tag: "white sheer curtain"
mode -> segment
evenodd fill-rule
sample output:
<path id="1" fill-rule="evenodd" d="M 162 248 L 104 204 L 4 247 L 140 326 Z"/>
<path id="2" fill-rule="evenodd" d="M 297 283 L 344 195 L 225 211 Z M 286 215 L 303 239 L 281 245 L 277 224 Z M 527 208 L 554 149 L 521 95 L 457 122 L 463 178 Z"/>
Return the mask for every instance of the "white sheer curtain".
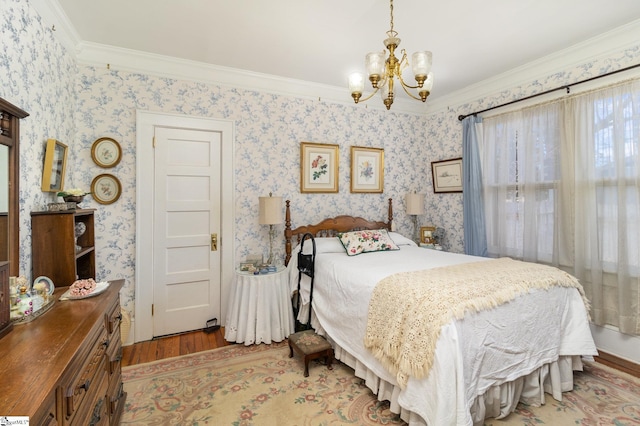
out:
<path id="1" fill-rule="evenodd" d="M 488 251 L 490 256 L 506 256 L 558 266 L 576 275 L 584 286 L 592 305 L 592 320 L 598 325 L 609 324 L 617 326 L 622 332 L 640 335 L 640 82 L 636 81 L 485 119 L 482 154 Z"/>
<path id="2" fill-rule="evenodd" d="M 640 334 L 640 294 L 639 290 L 640 264 L 640 82 L 632 82 L 572 98 L 576 148 L 575 195 L 576 217 L 575 262 L 575 274 L 581 281 L 593 305 L 592 318 L 595 323 L 617 325 L 622 332 Z"/>
<path id="3" fill-rule="evenodd" d="M 508 256 L 530 261 L 557 265 L 570 263 L 566 257 L 568 249 L 567 244 L 572 235 L 556 231 L 565 225 L 567 216 L 571 214 L 570 204 L 562 202 L 569 196 L 562 177 L 573 169 L 571 155 L 563 152 L 567 150 L 562 126 L 563 112 L 561 103 L 551 103 L 485 119 L 484 130 L 483 165 L 488 251 L 491 256 Z"/>

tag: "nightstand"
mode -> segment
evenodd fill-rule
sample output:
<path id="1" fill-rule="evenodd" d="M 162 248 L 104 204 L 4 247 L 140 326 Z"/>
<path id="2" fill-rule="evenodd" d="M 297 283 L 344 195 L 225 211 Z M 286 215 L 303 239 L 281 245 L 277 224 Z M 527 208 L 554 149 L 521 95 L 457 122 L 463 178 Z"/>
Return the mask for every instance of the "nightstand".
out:
<path id="1" fill-rule="evenodd" d="M 254 275 L 254 274 L 236 271 L 229 299 L 229 307 L 225 330 L 225 339 L 230 342 L 243 343 L 248 346 L 252 344 L 280 342 L 294 332 L 294 321 L 288 279 L 288 269 L 284 268 L 274 273 Z"/>

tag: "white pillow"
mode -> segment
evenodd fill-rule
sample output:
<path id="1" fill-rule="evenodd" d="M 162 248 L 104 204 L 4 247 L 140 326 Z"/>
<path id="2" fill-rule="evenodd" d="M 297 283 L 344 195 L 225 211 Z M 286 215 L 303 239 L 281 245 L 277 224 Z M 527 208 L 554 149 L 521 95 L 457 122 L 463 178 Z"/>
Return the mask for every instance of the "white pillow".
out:
<path id="1" fill-rule="evenodd" d="M 344 253 L 344 248 L 341 243 L 337 237 L 318 237 L 314 239 L 316 246 L 316 254 L 325 253 Z M 304 241 L 304 254 L 311 254 L 313 245 L 310 239 Z M 299 244 L 293 252 L 294 253 L 299 252 Z"/>
<path id="2" fill-rule="evenodd" d="M 396 232 L 389 232 L 389 235 L 396 244 L 396 245 L 400 246 L 404 245 L 417 246 L 417 244 L 412 240 Z"/>

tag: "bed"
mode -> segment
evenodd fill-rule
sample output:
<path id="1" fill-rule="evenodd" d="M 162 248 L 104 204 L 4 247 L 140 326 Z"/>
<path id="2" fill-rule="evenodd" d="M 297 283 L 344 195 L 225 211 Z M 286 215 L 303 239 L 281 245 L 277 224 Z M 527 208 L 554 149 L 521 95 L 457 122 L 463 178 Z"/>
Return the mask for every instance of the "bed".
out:
<path id="1" fill-rule="evenodd" d="M 558 400 L 562 400 L 562 393 L 573 390 L 573 370 L 582 370 L 582 360 L 592 360 L 597 351 L 589 329 L 588 303 L 580 286 L 556 285 L 529 287 L 495 306 L 467 309 L 448 320 L 424 314 L 433 310 L 415 304 L 414 300 L 434 299 L 440 308 L 448 298 L 415 296 L 414 291 L 425 291 L 418 277 L 445 279 L 450 271 L 462 273 L 466 278 L 446 283 L 445 288 L 467 288 L 471 293 L 485 291 L 481 284 L 493 274 L 479 271 L 501 271 L 502 266 L 510 267 L 509 259 L 490 259 L 421 248 L 408 238 L 392 231 L 393 209 L 389 198 L 386 221 L 372 221 L 360 217 L 342 216 L 326 219 L 314 225 L 291 227 L 290 201 L 286 201 L 285 232 L 285 249 L 292 295 L 298 290 L 297 258 L 298 242 L 306 232 L 315 235 L 316 258 L 311 323 L 318 333 L 326 336 L 334 347 L 337 359 L 351 367 L 380 400 L 390 400 L 390 409 L 411 425 L 481 425 L 486 417 L 504 418 L 515 409 L 519 401 L 534 405 L 545 404 L 545 393 Z M 379 347 L 397 348 L 395 339 L 410 333 L 420 336 L 440 323 L 435 334 L 423 340 L 430 341 L 433 347 L 413 354 L 416 359 L 428 358 L 426 370 L 405 368 L 405 361 L 394 359 L 400 351 L 391 356 Z M 393 250 L 374 251 L 350 256 L 338 234 L 345 240 L 345 233 L 360 230 L 379 230 L 392 240 Z M 537 280 L 560 281 L 559 274 L 573 278 L 559 269 L 519 261 L 516 267 L 534 268 Z M 298 310 L 298 319 L 307 322 L 309 292 L 303 275 L 301 293 L 303 304 Z M 394 301 L 379 295 L 400 289 L 397 295 L 390 293 L 401 307 L 393 306 Z M 397 333 L 399 317 L 403 317 L 402 332 Z M 548 280 L 545 269 L 540 272 L 538 267 L 551 269 Z M 425 317 L 434 323 L 426 328 Z M 497 272 L 508 277 L 512 272 Z"/>

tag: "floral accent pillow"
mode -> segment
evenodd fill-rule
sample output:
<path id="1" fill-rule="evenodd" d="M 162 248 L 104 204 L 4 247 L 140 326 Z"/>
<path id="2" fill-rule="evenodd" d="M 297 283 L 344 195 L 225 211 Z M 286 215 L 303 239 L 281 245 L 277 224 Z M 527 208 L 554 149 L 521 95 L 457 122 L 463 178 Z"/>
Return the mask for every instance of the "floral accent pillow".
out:
<path id="1" fill-rule="evenodd" d="M 355 231 L 344 233 L 340 233 L 337 235 L 346 251 L 347 255 L 352 256 L 362 253 L 381 251 L 399 250 L 399 248 L 390 237 L 386 229 L 380 229 L 378 230 L 369 230 Z"/>

